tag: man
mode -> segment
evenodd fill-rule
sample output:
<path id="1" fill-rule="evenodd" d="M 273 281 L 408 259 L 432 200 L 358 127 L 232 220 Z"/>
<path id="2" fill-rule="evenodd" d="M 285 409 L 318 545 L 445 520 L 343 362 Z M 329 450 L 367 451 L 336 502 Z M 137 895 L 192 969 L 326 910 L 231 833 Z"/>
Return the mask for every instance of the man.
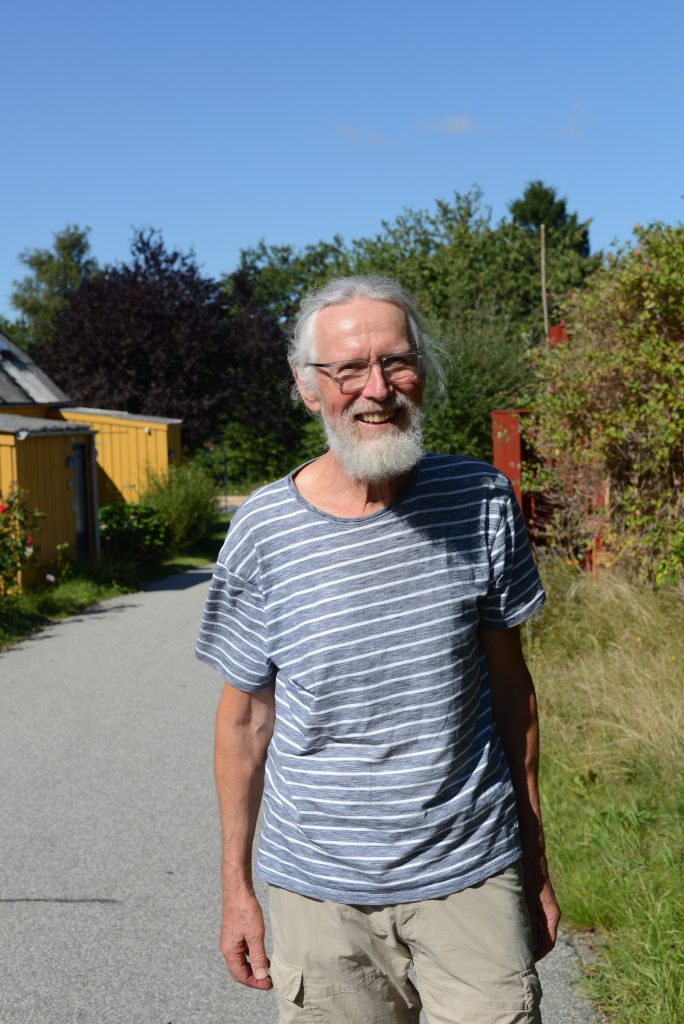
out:
<path id="1" fill-rule="evenodd" d="M 304 301 L 291 339 L 290 360 L 298 392 L 309 410 L 322 418 L 329 446 L 325 454 L 251 496 L 235 516 L 216 568 L 198 644 L 198 656 L 219 670 L 226 682 L 217 712 L 215 768 L 223 828 L 223 913 L 221 948 L 233 979 L 254 988 L 275 988 L 282 1024 L 325 1023 L 417 1024 L 422 1003 L 429 1024 L 513 1024 L 539 1021 L 539 983 L 533 963 L 554 945 L 559 913 L 547 872 L 537 789 L 538 730 L 534 689 L 522 655 L 517 627 L 545 600 L 507 478 L 477 459 L 422 454 L 421 411 L 425 386 L 439 373 L 433 346 L 411 297 L 391 279 L 366 277 L 338 279 Z M 256 870 L 269 884 L 274 951 L 270 964 L 265 952 L 263 917 L 251 883 L 252 843 L 262 797 L 265 809 Z M 417 987 L 407 977 L 412 963 Z"/>

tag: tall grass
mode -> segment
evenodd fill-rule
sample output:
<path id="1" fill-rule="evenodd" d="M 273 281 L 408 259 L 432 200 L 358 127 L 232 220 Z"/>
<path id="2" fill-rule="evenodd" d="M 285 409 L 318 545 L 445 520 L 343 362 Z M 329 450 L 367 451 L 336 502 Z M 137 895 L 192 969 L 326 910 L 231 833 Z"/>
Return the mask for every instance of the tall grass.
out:
<path id="1" fill-rule="evenodd" d="M 684 905 L 682 869 L 684 846 L 684 602 L 681 594 L 636 587 L 616 576 L 580 577 L 551 563 L 541 567 L 550 603 L 525 631 L 526 654 L 538 688 L 542 726 L 542 789 L 550 857 L 566 921 L 577 928 L 598 929 L 604 941 L 602 955 L 590 971 L 590 988 L 614 1024 L 680 1024 L 684 1019 Z"/>

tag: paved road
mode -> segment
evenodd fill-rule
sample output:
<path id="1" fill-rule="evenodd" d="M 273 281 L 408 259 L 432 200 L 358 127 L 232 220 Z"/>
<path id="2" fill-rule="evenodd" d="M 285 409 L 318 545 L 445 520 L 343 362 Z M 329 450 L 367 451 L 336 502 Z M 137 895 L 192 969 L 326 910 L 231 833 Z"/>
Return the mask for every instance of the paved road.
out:
<path id="1" fill-rule="evenodd" d="M 192 650 L 210 573 L 200 570 L 160 582 L 149 592 L 113 599 L 84 614 L 58 624 L 0 656 L 0 1024 L 276 1024 L 271 994 L 250 992 L 230 983 L 217 949 L 218 833 L 211 769 L 213 711 L 221 689 L 220 679 L 193 658 Z M 545 1024 L 588 1024 L 593 1018 L 572 984 L 577 968 L 570 945 L 563 944 L 546 962 Z"/>

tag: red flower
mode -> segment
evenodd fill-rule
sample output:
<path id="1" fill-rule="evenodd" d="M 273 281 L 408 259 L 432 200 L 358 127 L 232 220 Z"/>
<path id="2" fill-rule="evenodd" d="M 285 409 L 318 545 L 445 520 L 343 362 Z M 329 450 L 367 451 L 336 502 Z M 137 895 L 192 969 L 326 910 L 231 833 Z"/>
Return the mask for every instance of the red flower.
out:
<path id="1" fill-rule="evenodd" d="M 0 504 L 0 513 L 3 512 L 7 511 L 9 506 L 5 504 Z"/>

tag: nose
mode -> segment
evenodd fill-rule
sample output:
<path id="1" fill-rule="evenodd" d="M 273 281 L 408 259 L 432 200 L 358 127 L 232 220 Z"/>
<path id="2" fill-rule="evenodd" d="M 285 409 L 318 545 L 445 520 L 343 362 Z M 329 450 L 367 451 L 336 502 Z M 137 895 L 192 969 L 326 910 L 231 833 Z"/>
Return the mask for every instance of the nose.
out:
<path id="1" fill-rule="evenodd" d="M 379 362 L 371 363 L 370 370 L 370 376 L 362 392 L 363 397 L 373 398 L 379 401 L 386 399 L 393 390 L 393 386 L 387 382 L 384 376 L 381 364 Z"/>

